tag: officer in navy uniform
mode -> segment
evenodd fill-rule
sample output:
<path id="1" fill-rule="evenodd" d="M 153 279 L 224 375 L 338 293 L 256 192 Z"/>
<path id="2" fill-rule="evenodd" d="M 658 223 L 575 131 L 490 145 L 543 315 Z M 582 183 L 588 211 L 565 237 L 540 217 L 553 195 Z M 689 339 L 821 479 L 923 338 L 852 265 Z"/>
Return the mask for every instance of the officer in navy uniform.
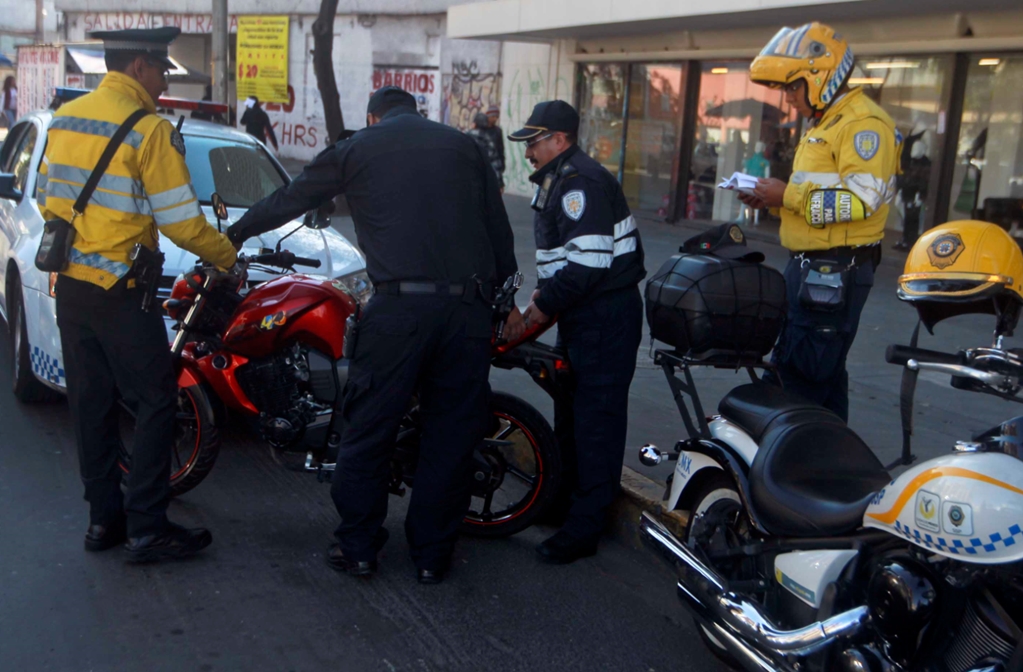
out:
<path id="1" fill-rule="evenodd" d="M 642 336 L 643 304 L 637 284 L 645 277 L 641 238 L 618 181 L 602 166 L 579 149 L 576 142 L 580 117 L 570 104 L 556 100 L 537 104 L 525 126 L 507 137 L 526 144 L 525 156 L 537 170 L 529 179 L 538 187 L 533 200 L 538 286 L 524 315 L 527 324 L 543 324 L 558 315 L 559 343 L 566 349 L 573 380 L 572 403 L 556 407 L 555 425 L 566 459 L 566 473 L 576 480 L 567 519 L 559 532 L 536 547 L 541 560 L 560 565 L 594 554 L 605 523 L 605 515 L 619 488 L 626 439 L 628 398 Z"/>
<path id="2" fill-rule="evenodd" d="M 342 193 L 346 195 L 375 292 L 360 317 L 359 333 L 338 418 L 344 423 L 331 494 L 342 520 L 327 559 L 332 568 L 363 577 L 376 572 L 376 555 L 388 536 L 383 524 L 387 514 L 389 463 L 400 422 L 417 392 L 424 424 L 419 457 L 405 528 L 420 583 L 439 583 L 447 569 L 459 526 L 470 506 L 472 455 L 487 431 L 492 310 L 479 296 L 517 272 L 512 233 L 494 172 L 474 140 L 456 129 L 420 117 L 414 96 L 396 87 L 386 87 L 372 94 L 367 111 L 368 127 L 322 152 L 294 181 L 255 205 L 227 233 L 237 243 L 289 222 Z M 509 318 L 505 336 L 512 340 L 522 334 L 523 319 L 517 308 Z"/>

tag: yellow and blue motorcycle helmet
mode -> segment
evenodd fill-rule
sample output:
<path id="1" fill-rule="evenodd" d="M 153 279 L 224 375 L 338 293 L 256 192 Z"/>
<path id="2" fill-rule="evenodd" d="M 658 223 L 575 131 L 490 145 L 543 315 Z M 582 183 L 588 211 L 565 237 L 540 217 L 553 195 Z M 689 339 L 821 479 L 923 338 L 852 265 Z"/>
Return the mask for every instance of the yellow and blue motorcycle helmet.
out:
<path id="1" fill-rule="evenodd" d="M 806 82 L 807 103 L 818 113 L 824 112 L 833 101 L 852 73 L 854 62 L 854 56 L 846 41 L 829 26 L 815 22 L 795 28 L 785 27 L 780 30 L 754 60 L 750 68 L 750 80 L 756 83 L 780 90 L 800 79 Z"/>
<path id="2" fill-rule="evenodd" d="M 998 225 L 974 220 L 946 222 L 931 229 L 920 237 L 909 252 L 903 273 L 898 280 L 898 297 L 916 307 L 921 320 L 930 331 L 937 322 L 953 316 L 967 314 L 1001 314 L 1019 310 L 1023 303 L 1023 253 L 1015 239 Z"/>

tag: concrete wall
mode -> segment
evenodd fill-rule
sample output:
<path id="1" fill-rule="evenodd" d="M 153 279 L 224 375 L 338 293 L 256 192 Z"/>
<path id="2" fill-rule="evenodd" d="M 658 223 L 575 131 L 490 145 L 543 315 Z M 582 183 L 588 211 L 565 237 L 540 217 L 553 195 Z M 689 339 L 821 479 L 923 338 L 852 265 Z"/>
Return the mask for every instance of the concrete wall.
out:
<path id="1" fill-rule="evenodd" d="M 559 99 L 575 104 L 575 67 L 566 57 L 577 50 L 573 41 L 559 40 L 550 45 L 508 42 L 504 43 L 502 59 L 503 81 L 501 96 L 501 125 L 506 134 L 522 127 L 528 118 L 535 104 L 544 100 Z M 533 169 L 525 161 L 523 144 L 506 141 L 506 170 L 504 176 L 507 194 L 532 195 L 534 186 L 527 180 Z"/>
<path id="2" fill-rule="evenodd" d="M 0 0 L 0 52 L 12 60 L 16 58 L 16 44 L 31 44 L 35 42 L 36 19 L 36 9 L 34 0 Z M 54 0 L 44 0 L 43 8 L 44 14 L 44 40 L 49 41 L 55 37 L 57 29 L 57 12 L 54 6 Z"/>

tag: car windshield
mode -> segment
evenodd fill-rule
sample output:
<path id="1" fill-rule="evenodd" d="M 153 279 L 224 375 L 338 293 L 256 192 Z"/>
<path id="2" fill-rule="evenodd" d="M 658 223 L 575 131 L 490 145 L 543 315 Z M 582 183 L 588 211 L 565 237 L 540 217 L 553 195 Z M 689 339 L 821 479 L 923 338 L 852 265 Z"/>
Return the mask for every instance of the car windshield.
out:
<path id="1" fill-rule="evenodd" d="M 285 184 L 285 179 L 272 162 L 265 150 L 256 145 L 209 137 L 184 135 L 186 150 L 186 160 L 199 201 L 209 205 L 212 192 L 217 192 L 229 207 L 250 207 Z"/>

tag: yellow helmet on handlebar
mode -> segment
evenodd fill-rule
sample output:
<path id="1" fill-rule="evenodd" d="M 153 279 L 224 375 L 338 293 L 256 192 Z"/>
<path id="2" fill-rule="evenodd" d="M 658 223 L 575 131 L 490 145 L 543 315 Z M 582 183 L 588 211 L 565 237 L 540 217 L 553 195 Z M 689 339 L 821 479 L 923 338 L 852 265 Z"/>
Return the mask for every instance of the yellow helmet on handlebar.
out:
<path id="1" fill-rule="evenodd" d="M 1023 253 L 1015 240 L 999 226 L 981 221 L 965 220 L 945 223 L 930 229 L 916 241 L 907 258 L 903 275 L 899 277 L 898 297 L 915 305 L 922 320 L 929 330 L 939 321 L 956 315 L 976 313 L 1004 316 L 1011 321 L 1007 326 L 1011 331 L 1023 300 Z"/>
<path id="2" fill-rule="evenodd" d="M 805 81 L 807 101 L 814 110 L 821 113 L 832 103 L 842 86 L 848 79 L 854 66 L 854 56 L 846 41 L 829 26 L 815 22 L 795 28 L 786 27 L 781 29 L 754 60 L 750 68 L 750 79 L 755 83 L 781 89 L 801 79 Z"/>

